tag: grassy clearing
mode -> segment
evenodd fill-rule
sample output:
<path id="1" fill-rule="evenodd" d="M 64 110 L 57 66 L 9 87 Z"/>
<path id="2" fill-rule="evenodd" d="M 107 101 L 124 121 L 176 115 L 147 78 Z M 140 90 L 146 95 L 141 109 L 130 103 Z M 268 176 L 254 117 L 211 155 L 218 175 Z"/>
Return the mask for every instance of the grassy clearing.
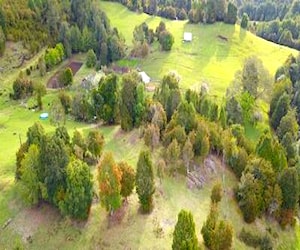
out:
<path id="1" fill-rule="evenodd" d="M 207 83 L 210 87 L 211 93 L 220 96 L 224 96 L 226 89 L 234 77 L 235 72 L 241 69 L 244 59 L 249 56 L 257 55 L 261 60 L 273 76 L 278 67 L 284 62 L 289 54 L 297 54 L 297 51 L 286 47 L 280 46 L 257 37 L 249 32 L 240 29 L 238 25 L 235 26 L 219 23 L 212 25 L 200 25 L 188 24 L 187 21 L 172 21 L 144 14 L 140 14 L 132 12 L 120 4 L 103 1 L 99 1 L 99 5 L 107 14 L 113 26 L 117 27 L 125 38 L 127 44 L 131 47 L 133 38 L 132 34 L 135 26 L 145 22 L 154 30 L 162 19 L 166 24 L 167 29 L 171 31 L 175 38 L 175 42 L 171 52 L 163 52 L 155 48 L 150 55 L 144 60 L 139 62 L 138 66 L 149 74 L 153 80 L 161 79 L 164 74 L 171 70 L 177 71 L 182 78 L 181 85 L 184 89 L 192 87 L 198 90 L 203 82 Z M 183 34 L 184 30 L 193 34 L 193 40 L 190 44 L 182 42 Z M 220 35 L 227 38 L 227 42 L 217 36 Z"/>

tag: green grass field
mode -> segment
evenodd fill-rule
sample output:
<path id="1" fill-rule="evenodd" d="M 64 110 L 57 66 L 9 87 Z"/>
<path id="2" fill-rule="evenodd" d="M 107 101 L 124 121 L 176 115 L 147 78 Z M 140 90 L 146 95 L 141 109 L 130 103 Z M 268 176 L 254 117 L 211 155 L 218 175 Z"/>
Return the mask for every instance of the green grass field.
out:
<path id="1" fill-rule="evenodd" d="M 132 12 L 120 4 L 104 1 L 99 1 L 99 5 L 107 14 L 111 22 L 111 25 L 117 27 L 125 39 L 128 46 L 132 46 L 133 34 L 133 30 L 136 25 L 146 22 L 150 28 L 155 29 L 162 19 L 166 24 L 167 29 L 173 34 L 175 41 L 171 52 L 165 52 L 155 49 L 146 59 L 139 61 L 138 66 L 147 73 L 155 80 L 161 79 L 163 75 L 172 70 L 177 71 L 181 77 L 181 87 L 186 89 L 191 87 L 198 89 L 204 81 L 210 86 L 211 94 L 215 94 L 218 96 L 224 96 L 226 89 L 233 79 L 236 71 L 241 69 L 244 59 L 249 56 L 254 55 L 258 56 L 273 76 L 276 70 L 286 59 L 288 55 L 292 53 L 296 55 L 297 51 L 286 47 L 280 46 L 257 37 L 251 33 L 241 29 L 238 25 L 235 26 L 218 23 L 213 25 L 189 24 L 185 21 L 172 21 L 144 14 L 140 14 Z M 184 31 L 193 33 L 193 41 L 185 44 L 182 40 Z M 227 42 L 219 38 L 219 35 L 228 38 Z"/>

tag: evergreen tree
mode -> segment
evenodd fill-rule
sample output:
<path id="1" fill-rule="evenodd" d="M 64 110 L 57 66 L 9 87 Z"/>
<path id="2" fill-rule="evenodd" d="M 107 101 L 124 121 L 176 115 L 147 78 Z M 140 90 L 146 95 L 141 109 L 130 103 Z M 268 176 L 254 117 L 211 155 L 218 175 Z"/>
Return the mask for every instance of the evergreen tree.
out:
<path id="1" fill-rule="evenodd" d="M 270 120 L 271 126 L 275 129 L 277 129 L 280 124 L 281 119 L 287 114 L 290 108 L 290 99 L 288 95 L 289 94 L 283 93 L 278 100 L 274 111 L 272 115 Z"/>
<path id="2" fill-rule="evenodd" d="M 153 206 L 153 195 L 155 191 L 153 170 L 151 156 L 149 151 L 141 151 L 139 157 L 137 165 L 136 180 L 136 189 L 139 199 L 141 206 L 142 211 L 145 212 L 150 212 Z"/>
<path id="3" fill-rule="evenodd" d="M 23 159 L 21 163 L 21 170 L 20 168 L 21 176 L 21 186 L 22 188 L 20 190 L 24 201 L 30 205 L 36 205 L 39 201 L 41 197 L 41 192 L 39 178 L 38 174 L 40 161 L 39 160 L 40 155 L 39 150 L 37 145 L 32 144 L 29 148 L 27 153 L 25 154 Z"/>
<path id="4" fill-rule="evenodd" d="M 87 54 L 86 65 L 88 68 L 92 68 L 95 67 L 97 59 L 96 55 L 92 49 L 89 49 L 88 53 Z"/>
<path id="5" fill-rule="evenodd" d="M 79 160 L 72 160 L 69 164 L 66 170 L 66 191 L 64 200 L 59 203 L 59 207 L 63 214 L 68 215 L 74 218 L 82 219 L 86 219 L 88 216 L 92 201 L 93 195 L 93 178 L 89 168 L 86 164 Z"/>
<path id="6" fill-rule="evenodd" d="M 195 250 L 199 249 L 199 246 L 197 237 L 195 229 L 195 224 L 191 212 L 182 209 L 178 215 L 178 219 L 173 233 L 173 238 L 172 249 L 177 250 L 189 249 L 190 250 Z"/>
<path id="7" fill-rule="evenodd" d="M 242 19 L 241 22 L 241 28 L 246 29 L 248 28 L 249 17 L 248 17 L 247 13 L 243 13 Z"/>
<path id="8" fill-rule="evenodd" d="M 98 131 L 97 130 L 94 130 L 90 131 L 87 137 L 87 147 L 88 149 L 97 160 L 101 155 L 103 149 L 104 143 L 104 138 L 102 134 Z"/>
<path id="9" fill-rule="evenodd" d="M 121 184 L 121 189 L 120 194 L 126 199 L 132 193 L 135 183 L 135 172 L 131 166 L 128 163 L 124 162 L 120 162 L 118 165 L 122 173 Z"/>

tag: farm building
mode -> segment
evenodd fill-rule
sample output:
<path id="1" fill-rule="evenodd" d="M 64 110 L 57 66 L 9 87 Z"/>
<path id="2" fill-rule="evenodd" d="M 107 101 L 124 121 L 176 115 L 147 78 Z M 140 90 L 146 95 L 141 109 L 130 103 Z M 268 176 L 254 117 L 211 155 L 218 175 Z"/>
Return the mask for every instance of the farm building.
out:
<path id="1" fill-rule="evenodd" d="M 139 75 L 141 76 L 143 82 L 146 84 L 150 83 L 151 79 L 144 71 L 140 72 L 139 71 Z"/>
<path id="2" fill-rule="evenodd" d="M 183 40 L 186 42 L 191 42 L 192 40 L 192 33 L 188 32 L 184 32 L 184 36 Z"/>

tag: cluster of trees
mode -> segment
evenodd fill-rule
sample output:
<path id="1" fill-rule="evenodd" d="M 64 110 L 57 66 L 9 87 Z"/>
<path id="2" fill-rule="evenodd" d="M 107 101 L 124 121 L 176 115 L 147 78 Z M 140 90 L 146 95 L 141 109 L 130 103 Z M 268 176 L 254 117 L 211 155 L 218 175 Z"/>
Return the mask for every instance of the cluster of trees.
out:
<path id="1" fill-rule="evenodd" d="M 228 222 L 224 220 L 219 220 L 218 207 L 218 202 L 220 202 L 222 195 L 222 189 L 220 184 L 216 184 L 213 188 L 211 198 L 211 208 L 209 213 L 207 219 L 202 227 L 201 231 L 203 238 L 205 246 L 209 249 L 214 250 L 227 250 L 231 249 L 233 237 L 233 230 L 232 225 Z M 178 215 L 178 219 L 173 233 L 173 238 L 172 249 L 192 249 L 194 250 L 199 249 L 199 244 L 196 233 L 195 225 L 192 213 L 185 210 L 181 210 Z"/>
<path id="2" fill-rule="evenodd" d="M 295 16 L 300 14 L 300 1 L 298 0 L 292 1 L 294 0 L 285 0 L 265 1 L 252 0 L 248 1 L 237 1 L 239 9 L 239 15 L 242 16 L 245 12 L 249 16 L 250 20 L 255 21 L 266 21 L 266 22 L 278 19 L 282 20 L 288 17 Z"/>
<path id="3" fill-rule="evenodd" d="M 54 48 L 47 49 L 45 54 L 44 57 L 45 64 L 48 70 L 59 64 L 65 59 L 65 49 L 62 43 L 58 43 Z"/>
<path id="4" fill-rule="evenodd" d="M 149 29 L 148 25 L 144 22 L 140 25 L 136 26 L 133 32 L 133 37 L 134 37 L 133 41 L 134 47 L 131 52 L 131 55 L 135 57 L 146 57 L 149 53 L 151 44 L 156 40 L 160 43 L 161 47 L 162 50 L 167 51 L 171 50 L 172 46 L 174 42 L 174 38 L 172 34 L 166 29 L 166 25 L 162 20 L 154 32 L 153 29 Z"/>
<path id="5" fill-rule="evenodd" d="M 39 82 L 33 82 L 32 80 L 25 76 L 23 72 L 20 72 L 18 78 L 14 81 L 13 86 L 13 93 L 10 94 L 10 98 L 15 99 L 13 100 L 18 100 L 30 97 L 33 95 L 36 97 L 37 105 L 37 106 L 41 111 L 43 107 L 42 101 L 42 97 L 46 94 L 46 89 L 45 85 Z"/>
<path id="6" fill-rule="evenodd" d="M 37 53 L 43 46 L 48 45 L 52 46 L 57 43 L 63 43 L 65 55 L 69 57 L 72 53 L 85 52 L 92 48 L 103 66 L 124 56 L 124 40 L 119 34 L 117 29 L 111 27 L 108 19 L 104 12 L 100 10 L 98 4 L 91 0 L 84 1 L 72 1 L 44 0 L 40 1 L 34 0 L 27 0 L 13 1 L 5 0 L 1 3 L 0 14 L 0 53 L 2 53 L 3 47 L 3 37 L 15 41 L 23 41 L 25 47 L 29 49 L 31 53 Z M 53 54 L 52 59 L 57 58 Z"/>
<path id="7" fill-rule="evenodd" d="M 36 123 L 28 129 L 26 142 L 21 145 L 16 155 L 16 179 L 20 187 L 20 191 L 26 203 L 30 205 L 35 205 L 44 200 L 59 208 L 62 214 L 81 219 L 87 218 L 94 194 L 93 187 L 93 180 L 90 168 L 85 161 L 88 156 L 97 158 L 101 155 L 104 142 L 102 135 L 97 131 L 91 131 L 85 140 L 78 131 L 75 131 L 72 141 L 65 127 L 57 127 L 54 134 L 46 134 L 43 127 L 40 123 Z"/>
<path id="8" fill-rule="evenodd" d="M 224 22 L 230 24 L 235 24 L 237 20 L 237 8 L 235 4 L 233 2 L 225 0 L 210 0 L 204 1 L 205 0 L 201 1 L 192 3 L 194 7 L 190 10 L 188 14 L 188 18 L 191 23 L 199 23 L 199 22 L 211 24 L 217 22 Z"/>
<path id="9" fill-rule="evenodd" d="M 234 24 L 237 19 L 237 8 L 233 2 L 225 0 L 209 0 L 205 1 L 203 0 L 199 1 L 185 0 L 159 1 L 155 0 L 145 1 L 126 1 L 120 0 L 119 2 L 126 6 L 131 10 L 136 11 L 142 11 L 148 14 L 152 15 L 156 15 L 173 20 L 177 19 L 182 20 L 189 19 L 190 22 L 195 23 L 201 22 L 208 23 L 213 23 L 217 21 L 223 21 L 227 23 Z"/>
<path id="10" fill-rule="evenodd" d="M 283 20 L 282 21 L 276 20 L 269 22 L 262 22 L 257 24 L 255 28 L 255 31 L 257 35 L 265 39 L 276 43 L 294 48 L 299 50 L 300 48 L 300 32 L 299 34 L 300 26 L 300 19 L 298 18 L 294 18 L 292 19 L 288 18 Z"/>
<path id="11" fill-rule="evenodd" d="M 151 156 L 149 151 L 141 151 L 138 160 L 136 173 L 128 163 L 124 162 L 116 163 L 111 153 L 105 153 L 98 165 L 98 179 L 100 200 L 102 205 L 111 214 L 122 206 L 122 197 L 125 199 L 130 196 L 135 186 L 140 203 L 142 212 L 149 213 L 153 207 L 153 195 L 155 191 L 154 180 L 154 176 Z"/>

